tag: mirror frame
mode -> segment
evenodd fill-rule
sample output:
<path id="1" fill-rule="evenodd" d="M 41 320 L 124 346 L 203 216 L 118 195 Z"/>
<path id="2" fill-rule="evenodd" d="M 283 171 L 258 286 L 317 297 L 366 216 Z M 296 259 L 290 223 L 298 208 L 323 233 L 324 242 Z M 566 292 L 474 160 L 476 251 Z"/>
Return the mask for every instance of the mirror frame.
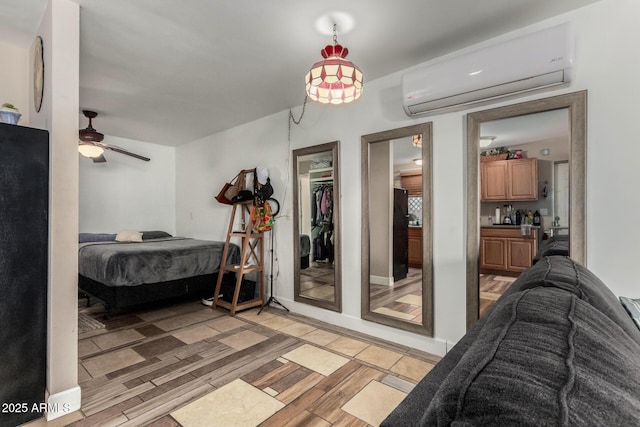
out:
<path id="1" fill-rule="evenodd" d="M 433 319 L 433 271 L 432 184 L 433 167 L 432 162 L 432 122 L 425 123 L 361 136 L 361 165 L 362 199 L 361 212 L 362 216 L 361 231 L 362 244 L 361 249 L 362 266 L 361 275 L 361 319 L 433 337 L 434 332 Z M 422 324 L 418 324 L 372 312 L 370 308 L 370 240 L 369 201 L 369 145 L 373 143 L 398 139 L 411 136 L 422 134 L 422 171 L 423 202 L 422 211 L 422 228 L 423 232 L 422 245 L 423 252 L 422 289 Z"/>
<path id="2" fill-rule="evenodd" d="M 466 292 L 467 308 L 466 324 L 468 331 L 479 318 L 479 288 L 480 220 L 479 215 L 480 204 L 479 153 L 480 125 L 485 122 L 560 109 L 568 109 L 570 130 L 570 174 L 569 178 L 570 186 L 569 219 L 570 253 L 571 258 L 581 264 L 586 265 L 586 176 L 587 90 L 580 91 L 467 114 L 467 249 L 466 253 L 467 275 L 467 288 Z"/>
<path id="3" fill-rule="evenodd" d="M 339 140 L 328 143 L 292 150 L 293 177 L 293 220 L 294 254 L 300 254 L 300 243 L 299 202 L 298 189 L 299 185 L 298 172 L 298 157 L 319 153 L 331 152 L 333 171 L 333 183 L 334 188 L 333 193 L 334 237 L 334 301 L 328 301 L 306 297 L 300 295 L 300 267 L 299 256 L 294 262 L 294 301 L 304 303 L 338 312 L 342 311 L 341 261 L 341 225 L 340 206 L 341 202 L 340 183 L 339 146 Z"/>

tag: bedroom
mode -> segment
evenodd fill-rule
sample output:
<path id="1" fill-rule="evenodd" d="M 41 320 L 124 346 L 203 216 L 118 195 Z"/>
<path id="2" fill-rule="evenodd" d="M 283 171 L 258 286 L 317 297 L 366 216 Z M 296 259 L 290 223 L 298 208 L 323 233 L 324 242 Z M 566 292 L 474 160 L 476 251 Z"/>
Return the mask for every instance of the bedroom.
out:
<path id="1" fill-rule="evenodd" d="M 329 110 L 310 104 L 302 126 L 292 128 L 292 146 L 287 146 L 287 110 L 174 147 L 114 137 L 112 141 L 133 151 L 138 150 L 154 159 L 148 165 L 120 159 L 109 163 L 110 169 L 93 167 L 90 163 L 79 162 L 75 148 L 59 142 L 66 136 L 54 135 L 54 162 L 61 162 L 53 183 L 55 233 L 52 237 L 53 264 L 61 267 L 51 272 L 57 292 L 51 304 L 51 335 L 58 337 L 49 354 L 50 364 L 59 367 L 49 378 L 53 393 L 71 389 L 76 385 L 75 368 L 75 336 L 60 325 L 73 324 L 74 276 L 74 258 L 66 253 L 66 246 L 74 243 L 66 237 L 81 231 L 117 231 L 122 228 L 163 229 L 171 233 L 223 241 L 229 208 L 214 203 L 212 197 L 224 181 L 234 176 L 238 169 L 260 165 L 268 166 L 277 197 L 290 190 L 288 155 L 292 149 L 341 140 L 343 194 L 342 217 L 343 234 L 343 313 L 330 312 L 293 301 L 292 224 L 284 215 L 278 222 L 276 236 L 280 262 L 276 291 L 279 298 L 297 312 L 428 351 L 443 353 L 465 333 L 465 156 L 464 115 L 470 110 L 411 120 L 397 107 L 392 116 L 378 101 L 392 96 L 398 104 L 400 71 L 367 83 L 365 95 L 352 107 Z M 360 319 L 360 136 L 416 123 L 433 121 L 433 178 L 435 339 L 403 332 Z M 634 22 L 640 11 L 636 2 L 604 0 L 576 12 L 544 23 L 550 25 L 564 18 L 575 23 L 581 45 L 575 79 L 570 88 L 524 97 L 520 101 L 579 90 L 589 90 L 587 208 L 588 228 L 587 244 L 588 266 L 609 282 L 616 294 L 634 296 L 636 247 L 639 232 L 632 219 L 640 209 L 640 197 L 631 189 L 640 179 L 635 163 L 640 150 L 635 142 L 636 75 L 640 68 L 637 57 L 628 54 L 630 42 L 640 35 Z M 28 110 L 30 97 L 28 77 L 0 82 L 3 96 L 15 98 Z M 58 98 L 63 114 L 54 118 L 66 124 L 70 139 L 84 122 L 78 115 L 79 105 L 70 106 Z M 28 74 L 28 49 L 2 43 L 3 57 L 16 59 L 17 74 Z M 611 210 L 630 213 L 628 223 L 614 220 Z M 61 79 L 63 85 L 69 84 L 68 93 L 77 92 L 78 82 Z M 28 115 L 32 126 L 46 126 L 33 112 Z M 615 189 L 624 189 L 627 196 L 622 206 Z M 79 206 L 79 216 L 67 214 L 68 206 Z M 290 197 L 284 200 L 283 213 L 293 209 Z M 292 108 L 295 115 L 300 115 L 301 104 Z M 65 190 L 80 187 L 80 194 Z M 352 50 L 353 61 L 357 62 L 357 51 Z"/>

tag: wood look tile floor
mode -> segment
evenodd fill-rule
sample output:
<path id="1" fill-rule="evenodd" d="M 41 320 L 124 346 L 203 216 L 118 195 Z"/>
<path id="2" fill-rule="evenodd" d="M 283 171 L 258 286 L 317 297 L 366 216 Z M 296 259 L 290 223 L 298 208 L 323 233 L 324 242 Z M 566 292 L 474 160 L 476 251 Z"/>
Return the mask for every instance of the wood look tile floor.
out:
<path id="1" fill-rule="evenodd" d="M 388 316 L 397 318 L 411 322 L 421 324 L 422 322 L 422 269 L 414 268 L 410 267 L 406 278 L 396 281 L 392 286 L 382 285 L 370 284 L 371 307 L 371 311 Z"/>
<path id="2" fill-rule="evenodd" d="M 479 306 L 480 316 L 482 316 L 493 303 L 506 291 L 517 278 L 518 277 L 513 277 L 490 274 L 480 274 L 479 283 L 479 297 L 480 307 Z"/>
<path id="3" fill-rule="evenodd" d="M 174 427 L 213 426 L 357 426 L 378 425 L 426 373 L 439 361 L 439 357 L 270 307 L 257 316 L 257 309 L 246 310 L 231 318 L 225 309 L 212 310 L 194 300 L 167 306 L 118 314 L 103 322 L 106 327 L 79 333 L 79 381 L 82 391 L 82 410 L 47 423 L 39 419 L 28 426 L 170 426 Z M 101 321 L 102 305 L 96 305 L 82 311 Z"/>
<path id="4" fill-rule="evenodd" d="M 300 293 L 303 297 L 328 301 L 334 301 L 335 295 L 335 272 L 333 263 L 312 261 L 309 267 L 300 270 Z"/>

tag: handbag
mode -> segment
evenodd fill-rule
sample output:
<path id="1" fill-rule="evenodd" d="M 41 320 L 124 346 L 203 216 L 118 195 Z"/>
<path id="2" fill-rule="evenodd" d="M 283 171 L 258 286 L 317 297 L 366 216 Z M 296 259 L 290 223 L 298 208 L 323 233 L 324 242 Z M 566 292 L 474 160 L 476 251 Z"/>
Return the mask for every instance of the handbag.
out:
<path id="1" fill-rule="evenodd" d="M 231 205 L 233 204 L 232 199 L 237 196 L 240 191 L 244 186 L 244 175 L 242 171 L 231 180 L 231 182 L 224 183 L 223 187 L 215 198 L 219 203 Z"/>
<path id="2" fill-rule="evenodd" d="M 227 191 L 234 186 L 230 183 L 225 183 L 223 187 L 220 191 L 215 197 L 215 198 L 219 203 L 223 204 L 227 204 L 231 205 L 232 203 L 225 195 Z"/>
<path id="3" fill-rule="evenodd" d="M 261 232 L 267 231 L 271 230 L 274 221 L 271 208 L 270 203 L 266 201 L 261 205 L 254 205 L 251 212 L 251 219 L 254 229 Z"/>
<path id="4" fill-rule="evenodd" d="M 255 192 L 258 203 L 262 203 L 267 201 L 273 194 L 274 190 L 270 183 L 270 179 L 268 178 L 267 177 L 266 183 L 261 185 L 258 185 L 258 187 Z"/>

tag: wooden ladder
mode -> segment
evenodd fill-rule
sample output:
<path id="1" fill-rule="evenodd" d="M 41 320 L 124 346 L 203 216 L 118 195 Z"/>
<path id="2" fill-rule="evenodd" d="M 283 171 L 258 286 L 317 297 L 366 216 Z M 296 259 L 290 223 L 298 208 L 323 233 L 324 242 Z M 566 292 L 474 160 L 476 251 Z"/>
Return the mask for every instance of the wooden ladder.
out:
<path id="1" fill-rule="evenodd" d="M 244 201 L 233 204 L 233 209 L 221 261 L 221 265 L 217 280 L 212 307 L 214 309 L 218 306 L 228 309 L 233 317 L 236 312 L 254 307 L 264 307 L 264 233 L 254 230 L 250 217 L 252 201 Z M 238 302 L 242 281 L 246 274 L 258 272 L 259 296 L 248 301 Z M 224 274 L 228 272 L 236 272 L 236 279 L 234 293 L 231 303 L 219 298 Z M 241 258 L 239 264 L 227 264 L 227 258 L 232 238 L 241 238 Z M 236 213 L 242 214 L 242 222 L 245 226 L 244 231 L 233 231 Z"/>

